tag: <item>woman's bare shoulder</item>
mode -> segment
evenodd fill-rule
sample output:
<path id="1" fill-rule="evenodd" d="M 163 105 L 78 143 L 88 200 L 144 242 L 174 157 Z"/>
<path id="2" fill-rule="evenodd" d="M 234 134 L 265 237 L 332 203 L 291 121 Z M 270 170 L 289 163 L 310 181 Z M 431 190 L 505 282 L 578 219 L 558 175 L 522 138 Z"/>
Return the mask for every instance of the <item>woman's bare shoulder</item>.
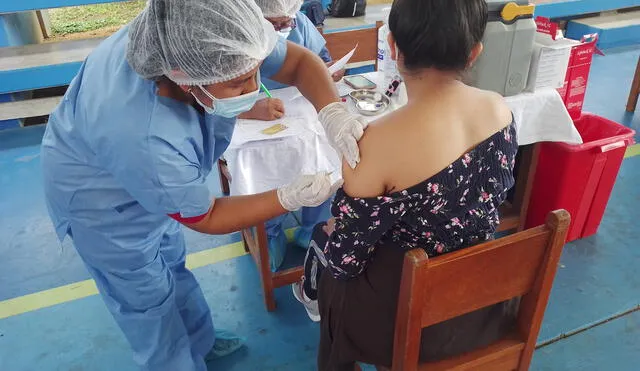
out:
<path id="1" fill-rule="evenodd" d="M 513 119 L 511 110 L 504 97 L 494 92 L 474 89 L 474 93 L 479 98 L 475 101 L 486 111 L 484 116 L 493 121 L 495 121 L 496 126 L 500 128 L 504 127 L 510 124 Z"/>
<path id="2" fill-rule="evenodd" d="M 351 169 L 349 165 L 343 161 L 343 168 L 344 190 L 347 194 L 353 197 L 376 197 L 384 194 L 386 190 L 386 181 L 385 176 L 388 162 L 389 154 L 391 150 L 390 144 L 394 142 L 390 135 L 394 135 L 391 127 L 394 113 L 393 113 L 371 123 L 365 131 L 364 135 L 358 144 L 360 152 L 360 162 L 355 169 Z"/>

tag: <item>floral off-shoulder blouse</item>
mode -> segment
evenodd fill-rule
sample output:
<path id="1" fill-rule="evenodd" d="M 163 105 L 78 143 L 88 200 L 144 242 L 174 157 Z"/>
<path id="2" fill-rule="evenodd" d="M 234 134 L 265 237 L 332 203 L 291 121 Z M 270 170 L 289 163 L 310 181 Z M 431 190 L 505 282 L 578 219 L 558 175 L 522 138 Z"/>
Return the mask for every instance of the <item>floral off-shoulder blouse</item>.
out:
<path id="1" fill-rule="evenodd" d="M 345 280 L 360 275 L 374 257 L 376 249 L 382 245 L 400 248 L 406 251 L 416 248 L 423 248 L 432 257 L 474 245 L 492 238 L 499 223 L 498 207 L 506 200 L 508 190 L 515 184 L 513 173 L 515 160 L 518 149 L 514 122 L 483 142 L 438 173 L 421 183 L 399 192 L 372 198 L 355 198 L 347 196 L 340 188 L 332 207 L 332 213 L 336 221 L 335 229 L 324 248 L 324 253 L 333 276 Z"/>

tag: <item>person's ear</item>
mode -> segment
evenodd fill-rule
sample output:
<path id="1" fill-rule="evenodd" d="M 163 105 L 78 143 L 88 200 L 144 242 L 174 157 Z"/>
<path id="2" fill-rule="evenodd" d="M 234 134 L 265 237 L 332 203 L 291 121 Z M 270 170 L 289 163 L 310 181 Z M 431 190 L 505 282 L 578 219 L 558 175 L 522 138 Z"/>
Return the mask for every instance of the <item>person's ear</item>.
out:
<path id="1" fill-rule="evenodd" d="M 202 91 L 207 87 L 202 87 L 186 85 L 178 85 L 181 90 L 190 98 L 188 99 L 194 99 L 198 100 L 204 104 L 212 107 L 212 99 Z"/>
<path id="2" fill-rule="evenodd" d="M 395 40 L 395 39 L 391 33 L 389 33 L 387 39 L 388 44 L 391 52 L 391 59 L 395 61 L 397 61 L 398 52 L 397 50 L 397 46 Z"/>
<path id="3" fill-rule="evenodd" d="M 467 63 L 467 69 L 473 67 L 473 66 L 483 51 L 483 44 L 484 43 L 480 42 L 474 46 L 471 51 L 468 62 Z"/>

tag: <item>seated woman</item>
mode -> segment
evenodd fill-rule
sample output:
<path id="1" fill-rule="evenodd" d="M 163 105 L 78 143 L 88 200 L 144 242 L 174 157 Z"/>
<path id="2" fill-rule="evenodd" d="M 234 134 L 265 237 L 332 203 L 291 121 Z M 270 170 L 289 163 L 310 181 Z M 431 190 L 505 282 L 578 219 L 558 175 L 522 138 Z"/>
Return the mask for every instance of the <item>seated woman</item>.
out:
<path id="1" fill-rule="evenodd" d="M 303 46 L 316 54 L 328 65 L 332 65 L 332 59 L 326 47 L 326 43 L 323 37 L 307 16 L 300 11 L 302 0 L 256 0 L 256 4 L 261 8 L 264 16 L 274 27 L 280 36 L 296 44 Z M 270 256 L 270 264 L 272 271 L 276 271 L 282 263 L 285 257 L 287 242 L 283 226 L 286 214 L 271 220 L 266 223 Z M 296 244 L 304 248 L 308 247 L 313 229 L 316 224 L 330 216 L 330 201 L 314 208 L 302 208 L 301 213 L 301 227 L 295 232 L 294 239 Z M 265 98 L 257 101 L 251 110 L 239 116 L 241 118 L 268 121 L 279 119 L 285 114 L 284 105 L 280 99 L 274 98 Z M 287 86 L 263 77 L 263 83 L 267 89 L 272 90 L 283 88 Z M 344 70 L 332 74 L 335 81 L 340 80 L 344 74 Z"/>
<path id="2" fill-rule="evenodd" d="M 344 187 L 338 193 L 332 207 L 333 218 L 327 224 L 316 227 L 305 263 L 305 277 L 301 283 L 294 285 L 294 294 L 305 306 L 312 319 L 321 320 L 321 336 L 318 360 L 319 370 L 353 370 L 355 361 L 378 365 L 381 369 L 391 366 L 395 319 L 403 259 L 408 249 L 423 248 L 432 257 L 469 247 L 491 239 L 499 223 L 498 209 L 514 184 L 513 169 L 518 148 L 513 116 L 500 95 L 469 87 L 460 82 L 461 74 L 470 67 L 482 51 L 481 41 L 489 18 L 486 0 L 395 0 L 389 18 L 390 34 L 389 41 L 407 88 L 409 104 L 371 124 L 360 143 L 361 162 L 355 170 L 343 166 Z M 461 353 L 492 342 L 500 338 L 513 322 L 509 303 L 502 303 L 429 328 L 423 334 L 421 360 L 432 360 Z"/>

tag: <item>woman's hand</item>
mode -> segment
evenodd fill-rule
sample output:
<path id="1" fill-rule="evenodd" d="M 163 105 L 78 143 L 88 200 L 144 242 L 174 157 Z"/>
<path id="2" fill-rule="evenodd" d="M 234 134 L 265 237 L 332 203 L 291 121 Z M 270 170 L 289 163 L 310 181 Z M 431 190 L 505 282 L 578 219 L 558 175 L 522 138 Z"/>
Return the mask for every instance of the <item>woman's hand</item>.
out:
<path id="1" fill-rule="evenodd" d="M 329 237 L 335 230 L 335 217 L 334 219 L 333 217 L 328 220 L 326 225 L 324 227 L 323 225 L 323 230 Z"/>
<path id="2" fill-rule="evenodd" d="M 240 115 L 239 118 L 244 119 L 250 119 L 266 121 L 271 121 L 282 118 L 285 113 L 284 104 L 280 99 L 274 98 L 263 98 L 265 99 L 258 100 L 251 110 L 247 112 Z"/>
<path id="3" fill-rule="evenodd" d="M 334 82 L 337 82 L 341 80 L 344 76 L 346 71 L 344 70 L 346 69 L 342 69 L 340 70 L 335 72 L 331 75 Z M 327 67 L 329 67 L 335 63 L 333 60 L 332 62 L 328 62 L 326 63 Z"/>

